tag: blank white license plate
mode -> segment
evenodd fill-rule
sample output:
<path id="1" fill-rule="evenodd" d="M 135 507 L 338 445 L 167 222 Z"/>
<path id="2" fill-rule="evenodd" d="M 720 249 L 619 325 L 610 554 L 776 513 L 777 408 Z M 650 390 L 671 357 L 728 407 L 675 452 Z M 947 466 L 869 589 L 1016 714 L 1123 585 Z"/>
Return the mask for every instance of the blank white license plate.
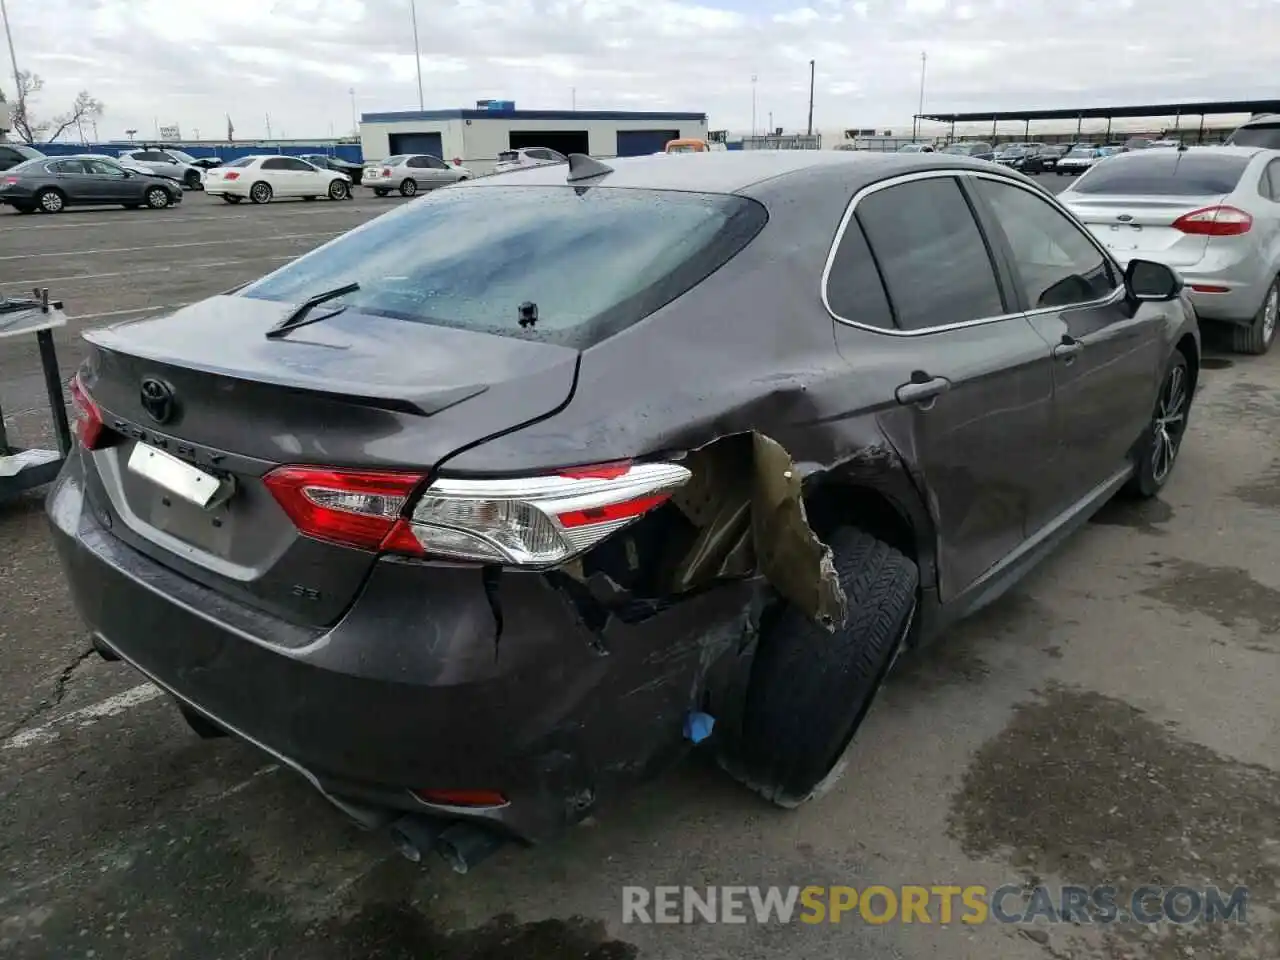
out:
<path id="1" fill-rule="evenodd" d="M 221 488 L 221 481 L 216 477 L 158 448 L 139 442 L 131 454 L 127 465 L 130 470 L 148 479 L 174 495 L 203 508 L 207 507 Z"/>

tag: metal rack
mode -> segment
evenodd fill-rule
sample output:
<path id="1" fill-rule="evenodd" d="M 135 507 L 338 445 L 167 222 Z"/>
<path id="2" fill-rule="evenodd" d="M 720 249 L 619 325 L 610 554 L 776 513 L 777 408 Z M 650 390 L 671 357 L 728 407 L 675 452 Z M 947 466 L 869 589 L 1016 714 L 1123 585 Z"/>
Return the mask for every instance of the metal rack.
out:
<path id="1" fill-rule="evenodd" d="M 50 301 L 48 288 L 36 288 L 29 299 L 0 297 L 0 339 L 34 334 L 37 340 L 58 450 L 16 447 L 10 445 L 4 425 L 3 411 L 0 409 L 0 502 L 50 482 L 57 476 L 71 448 L 71 433 L 67 417 L 63 388 L 52 331 L 68 322 L 61 301 Z"/>

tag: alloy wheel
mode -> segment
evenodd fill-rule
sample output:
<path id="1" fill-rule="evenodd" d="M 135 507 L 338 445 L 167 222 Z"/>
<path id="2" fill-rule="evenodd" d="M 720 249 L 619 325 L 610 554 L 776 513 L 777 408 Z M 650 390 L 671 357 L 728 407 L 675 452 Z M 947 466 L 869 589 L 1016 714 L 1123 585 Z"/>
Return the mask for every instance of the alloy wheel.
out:
<path id="1" fill-rule="evenodd" d="M 1273 285 L 1269 292 L 1265 303 L 1263 312 L 1262 339 L 1264 344 L 1270 343 L 1275 334 L 1277 323 L 1277 318 L 1280 313 L 1280 285 Z"/>
<path id="2" fill-rule="evenodd" d="M 40 199 L 41 206 L 46 212 L 53 213 L 58 213 L 64 208 L 64 201 L 62 195 L 54 191 L 50 191 L 43 194 Z"/>
<path id="3" fill-rule="evenodd" d="M 1180 364 L 1171 369 L 1162 388 L 1153 423 L 1153 445 L 1151 454 L 1152 476 L 1157 484 L 1163 483 L 1171 471 L 1178 452 L 1185 427 L 1189 394 L 1186 368 Z"/>

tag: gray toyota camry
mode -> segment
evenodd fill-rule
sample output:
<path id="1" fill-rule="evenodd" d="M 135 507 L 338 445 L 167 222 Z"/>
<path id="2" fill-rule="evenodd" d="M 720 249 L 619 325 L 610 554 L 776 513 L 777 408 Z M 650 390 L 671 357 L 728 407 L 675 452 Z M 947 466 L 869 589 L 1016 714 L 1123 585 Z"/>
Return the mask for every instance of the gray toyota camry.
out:
<path id="1" fill-rule="evenodd" d="M 760 151 L 597 161 L 587 157 L 448 187 L 369 222 L 252 284 L 160 317 L 96 330 L 72 388 L 79 444 L 48 497 L 48 512 L 73 595 L 103 657 L 127 662 L 168 692 L 198 734 L 239 736 L 295 770 L 365 828 L 385 829 L 410 858 L 437 850 L 464 871 L 502 843 L 544 840 L 693 748 L 770 800 L 788 807 L 820 794 L 841 771 L 841 759 L 895 658 L 998 596 L 1115 494 L 1153 497 L 1170 478 L 1185 431 L 1201 359 L 1197 322 L 1176 272 L 1136 258 L 1123 269 L 1061 205 L 1022 175 L 956 155 Z"/>

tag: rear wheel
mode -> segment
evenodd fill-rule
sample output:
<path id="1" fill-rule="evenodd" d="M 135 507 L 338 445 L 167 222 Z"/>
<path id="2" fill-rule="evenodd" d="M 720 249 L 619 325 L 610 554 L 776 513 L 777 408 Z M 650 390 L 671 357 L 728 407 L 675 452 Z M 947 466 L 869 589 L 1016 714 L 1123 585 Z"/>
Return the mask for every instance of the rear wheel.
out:
<path id="1" fill-rule="evenodd" d="M 1171 475 L 1185 432 L 1192 399 L 1192 381 L 1188 362 L 1182 351 L 1176 351 L 1166 371 L 1151 420 L 1137 446 L 1135 473 L 1124 489 L 1127 494 L 1145 499 L 1157 496 Z"/>
<path id="2" fill-rule="evenodd" d="M 1280 277 L 1271 285 L 1257 314 L 1247 325 L 1232 325 L 1232 348 L 1234 352 L 1255 355 L 1262 355 L 1268 352 L 1275 338 L 1277 326 L 1277 319 L 1280 314 Z"/>
<path id="3" fill-rule="evenodd" d="M 149 208 L 159 210 L 170 206 L 171 198 L 167 190 L 161 187 L 151 187 L 146 194 L 146 203 Z"/>
<path id="4" fill-rule="evenodd" d="M 66 197 L 59 191 L 52 188 L 46 188 L 37 195 L 36 202 L 40 209 L 47 213 L 61 213 L 66 207 Z"/>
<path id="5" fill-rule="evenodd" d="M 260 181 L 253 184 L 250 190 L 250 198 L 253 203 L 258 204 L 268 203 L 272 199 L 273 193 L 271 186 L 265 182 Z"/>
<path id="6" fill-rule="evenodd" d="M 885 543 L 855 528 L 842 528 L 829 539 L 836 570 L 848 602 L 848 621 L 831 635 L 796 608 L 786 607 L 762 636 L 752 669 L 744 710 L 740 777 L 773 803 L 793 807 L 823 792 L 837 778 L 844 752 L 865 717 L 906 636 L 915 607 L 918 572 L 913 561 Z"/>
<path id="7" fill-rule="evenodd" d="M 378 197 L 386 197 L 389 192 L 387 189 L 379 188 L 374 188 L 373 193 Z"/>
<path id="8" fill-rule="evenodd" d="M 328 191 L 328 197 L 332 200 L 338 201 L 346 199 L 349 194 L 349 187 L 345 180 L 335 179 L 330 184 Z"/>
<path id="9" fill-rule="evenodd" d="M 409 197 L 414 196 L 418 190 L 416 182 L 411 178 L 407 178 L 400 184 L 399 191 L 402 196 Z"/>

